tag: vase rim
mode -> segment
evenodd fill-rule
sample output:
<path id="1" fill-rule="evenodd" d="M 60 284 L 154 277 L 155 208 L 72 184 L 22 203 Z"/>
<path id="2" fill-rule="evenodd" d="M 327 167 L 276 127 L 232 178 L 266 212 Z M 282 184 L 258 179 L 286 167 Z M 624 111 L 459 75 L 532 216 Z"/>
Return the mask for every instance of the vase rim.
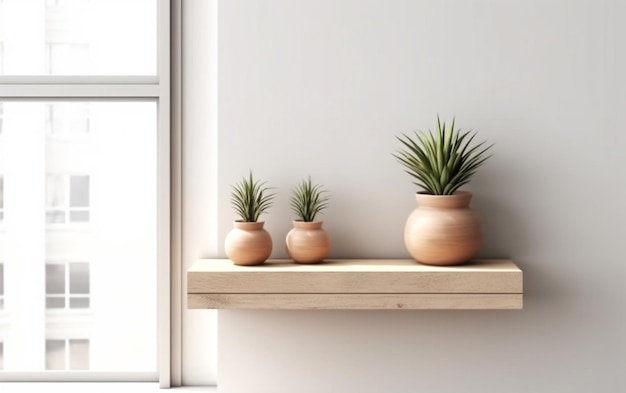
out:
<path id="1" fill-rule="evenodd" d="M 234 226 L 236 227 L 253 228 L 251 229 L 257 228 L 261 228 L 263 227 L 265 222 L 263 221 L 254 221 L 254 222 L 239 220 L 235 220 L 234 222 Z"/>
<path id="2" fill-rule="evenodd" d="M 415 194 L 416 200 L 419 206 L 430 208 L 463 208 L 468 207 L 473 196 L 471 192 L 465 191 L 457 191 L 450 195 L 437 195 L 418 193 Z"/>
<path id="3" fill-rule="evenodd" d="M 472 195 L 472 193 L 468 191 L 458 190 L 460 191 L 456 191 L 452 194 L 448 195 L 435 194 L 431 194 L 425 191 L 420 191 L 416 192 L 416 195 L 427 197 L 457 197 L 463 195 Z"/>
<path id="4" fill-rule="evenodd" d="M 298 227 L 317 228 L 322 226 L 323 222 L 322 220 L 309 221 L 297 220 L 293 220 L 292 222 L 294 226 L 294 227 Z"/>

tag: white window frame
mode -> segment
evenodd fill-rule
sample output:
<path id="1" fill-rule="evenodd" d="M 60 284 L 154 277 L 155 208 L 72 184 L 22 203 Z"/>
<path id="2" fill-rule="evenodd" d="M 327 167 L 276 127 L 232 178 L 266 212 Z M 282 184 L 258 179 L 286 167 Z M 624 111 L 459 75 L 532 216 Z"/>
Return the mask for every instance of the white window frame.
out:
<path id="1" fill-rule="evenodd" d="M 182 295 L 181 282 L 182 278 L 180 258 L 181 253 L 180 224 L 181 207 L 180 202 L 181 170 L 180 87 L 180 60 L 181 0 L 158 0 L 157 25 L 157 76 L 12 76 L 0 75 L 0 101 L 45 101 L 53 99 L 72 100 L 94 100 L 157 101 L 157 200 L 158 214 L 157 253 L 158 351 L 157 368 L 159 387 L 164 388 L 181 385 L 180 374 L 180 326 Z M 23 381 L 35 382 L 48 381 L 52 382 L 63 381 L 74 382 L 107 381 L 125 382 L 146 381 L 152 375 L 142 374 L 127 376 L 114 373 L 101 373 L 89 372 L 19 373 L 1 372 L 0 382 Z"/>

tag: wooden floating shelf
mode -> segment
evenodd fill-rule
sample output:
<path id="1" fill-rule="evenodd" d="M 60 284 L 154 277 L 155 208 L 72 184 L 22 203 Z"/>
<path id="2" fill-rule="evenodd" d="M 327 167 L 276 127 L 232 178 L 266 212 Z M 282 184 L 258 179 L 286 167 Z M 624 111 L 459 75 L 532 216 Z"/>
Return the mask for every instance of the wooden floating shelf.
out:
<path id="1" fill-rule="evenodd" d="M 477 259 L 465 265 L 449 267 L 439 267 L 422 265 L 408 259 L 335 259 L 312 265 L 299 265 L 287 260 L 270 260 L 262 265 L 250 267 L 235 266 L 229 259 L 200 259 L 187 272 L 188 309 L 251 309 L 294 310 L 317 309 L 357 310 L 408 309 L 523 309 L 523 274 L 513 261 L 504 259 Z"/>

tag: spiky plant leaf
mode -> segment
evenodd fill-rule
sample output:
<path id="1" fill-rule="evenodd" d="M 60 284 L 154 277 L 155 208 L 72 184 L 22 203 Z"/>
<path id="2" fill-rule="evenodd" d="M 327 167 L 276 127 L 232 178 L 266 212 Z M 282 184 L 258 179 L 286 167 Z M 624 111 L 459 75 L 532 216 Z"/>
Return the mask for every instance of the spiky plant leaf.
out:
<path id="1" fill-rule="evenodd" d="M 243 222 L 257 222 L 260 215 L 266 211 L 272 205 L 275 194 L 268 192 L 273 188 L 265 186 L 266 182 L 262 182 L 254 179 L 251 170 L 249 176 L 244 178 L 239 182 L 232 186 L 231 200 L 231 204 Z"/>
<path id="2" fill-rule="evenodd" d="M 317 214 L 321 213 L 328 205 L 327 202 L 329 198 L 326 194 L 327 190 L 323 190 L 321 186 L 313 184 L 309 175 L 308 180 L 304 180 L 293 189 L 291 200 L 290 202 L 292 209 L 301 220 L 305 222 L 313 222 Z"/>
<path id="3" fill-rule="evenodd" d="M 451 195 L 463 185 L 468 183 L 478 168 L 490 157 L 484 154 L 494 145 L 484 147 L 485 141 L 473 146 L 472 144 L 477 132 L 468 131 L 461 133 L 460 130 L 455 130 L 455 121 L 454 117 L 449 128 L 437 116 L 437 130 L 426 133 L 418 130 L 411 136 L 404 134 L 395 138 L 401 143 L 401 147 L 393 156 L 405 167 L 405 171 L 414 179 L 413 183 L 430 194 L 437 195 Z"/>

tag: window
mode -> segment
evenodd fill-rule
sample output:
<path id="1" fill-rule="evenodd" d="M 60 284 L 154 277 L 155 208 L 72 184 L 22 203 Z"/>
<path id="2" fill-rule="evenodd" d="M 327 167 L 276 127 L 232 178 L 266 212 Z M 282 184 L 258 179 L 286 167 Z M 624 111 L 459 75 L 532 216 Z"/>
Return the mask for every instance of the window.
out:
<path id="1" fill-rule="evenodd" d="M 90 353 L 89 340 L 85 339 L 47 339 L 45 347 L 46 355 L 45 366 L 46 370 L 89 370 L 90 358 Z"/>
<path id="2" fill-rule="evenodd" d="M 169 283 L 170 243 L 170 57 L 169 0 L 31 0 L 4 0 L 0 14 L 0 40 L 3 44 L 0 93 L 0 214 L 5 223 L 0 231 L 0 260 L 4 261 L 2 273 L 11 273 L 10 285 L 0 287 L 0 297 L 7 312 L 0 312 L 0 340 L 3 344 L 1 382 L 4 378 L 34 380 L 158 381 L 168 388 L 170 367 Z"/>
<path id="3" fill-rule="evenodd" d="M 89 263 L 84 262 L 72 262 L 68 263 L 48 263 L 46 266 L 46 309 L 84 309 L 89 308 L 90 300 L 89 294 L 90 288 Z"/>
<path id="4" fill-rule="evenodd" d="M 72 75 L 79 74 L 81 70 L 88 69 L 89 65 L 89 46 L 85 44 L 75 43 L 46 43 L 47 73 L 51 75 Z"/>
<path id="5" fill-rule="evenodd" d="M 4 177 L 0 175 L 0 225 L 3 223 L 4 219 Z"/>
<path id="6" fill-rule="evenodd" d="M 4 309 L 4 264 L 0 262 L 0 310 Z"/>
<path id="7" fill-rule="evenodd" d="M 0 341 L 0 370 L 3 370 L 4 368 L 4 346 L 2 341 Z"/>
<path id="8" fill-rule="evenodd" d="M 47 114 L 46 129 L 48 134 L 52 136 L 80 136 L 89 133 L 89 103 L 85 102 L 73 102 L 71 103 L 53 103 L 47 105 Z"/>
<path id="9" fill-rule="evenodd" d="M 51 138 L 46 131 L 47 111 L 51 104 L 66 106 L 83 102 L 5 101 L 6 135 L 0 141 L 0 147 L 4 152 L 0 169 L 6 178 L 18 179 L 3 193 L 11 214 L 11 225 L 4 225 L 1 237 L 18 240 L 8 245 L 0 239 L 0 256 L 10 266 L 24 289 L 8 287 L 4 298 L 16 307 L 22 307 L 22 296 L 38 296 L 46 301 L 27 306 L 15 317 L 13 312 L 6 315 L 8 326 L 0 333 L 9 348 L 16 348 L 12 341 L 33 341 L 39 339 L 32 333 L 38 331 L 50 338 L 85 338 L 102 344 L 89 350 L 97 372 L 156 373 L 157 343 L 157 294 L 156 290 L 158 221 L 157 178 L 157 103 L 153 101 L 132 101 L 126 100 L 89 101 L 89 122 L 93 128 L 89 138 L 70 141 Z M 25 371 L 12 358 L 20 354 L 6 352 L 6 366 L 11 371 Z M 66 354 L 71 360 L 71 344 L 67 344 Z M 33 353 L 33 357 L 44 356 L 42 347 L 39 354 Z M 106 333 L 111 330 L 117 333 L 113 336 Z M 65 371 L 75 370 L 67 365 Z"/>
<path id="10" fill-rule="evenodd" d="M 82 223 L 89 223 L 89 200 L 90 194 L 89 187 L 90 179 L 88 175 L 69 175 L 47 174 L 46 201 L 46 223 L 51 224 Z"/>
<path id="11" fill-rule="evenodd" d="M 126 0 L 122 2 L 106 0 L 87 0 L 59 1 L 37 0 L 26 2 L 18 0 L 11 0 L 2 5 L 0 16 L 0 42 L 4 42 L 4 67 L 0 71 L 3 75 L 56 75 L 73 76 L 80 75 L 157 76 L 157 38 L 158 5 L 164 8 L 167 2 L 151 0 Z"/>

